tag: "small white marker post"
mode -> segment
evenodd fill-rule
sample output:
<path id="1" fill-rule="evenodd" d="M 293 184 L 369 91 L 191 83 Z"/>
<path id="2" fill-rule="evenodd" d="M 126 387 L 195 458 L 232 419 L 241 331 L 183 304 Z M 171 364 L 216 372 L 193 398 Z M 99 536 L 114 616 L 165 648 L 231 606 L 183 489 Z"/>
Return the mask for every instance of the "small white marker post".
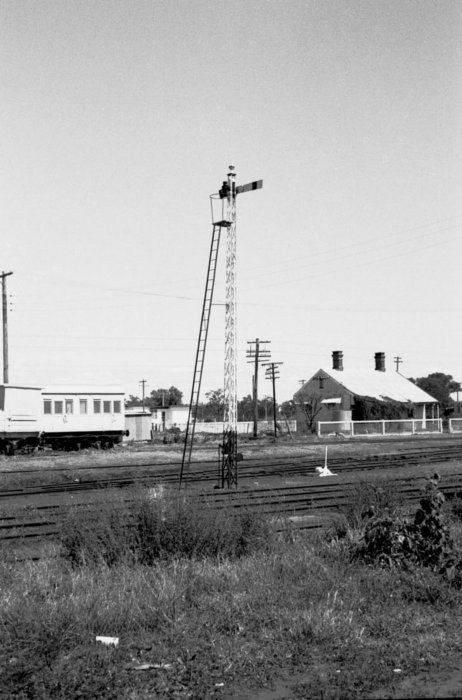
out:
<path id="1" fill-rule="evenodd" d="M 325 447 L 325 455 L 324 466 L 323 468 L 319 467 L 316 467 L 316 471 L 318 472 L 318 476 L 323 477 L 331 476 L 335 476 L 337 474 L 332 473 L 328 468 L 327 463 L 327 444 Z"/>

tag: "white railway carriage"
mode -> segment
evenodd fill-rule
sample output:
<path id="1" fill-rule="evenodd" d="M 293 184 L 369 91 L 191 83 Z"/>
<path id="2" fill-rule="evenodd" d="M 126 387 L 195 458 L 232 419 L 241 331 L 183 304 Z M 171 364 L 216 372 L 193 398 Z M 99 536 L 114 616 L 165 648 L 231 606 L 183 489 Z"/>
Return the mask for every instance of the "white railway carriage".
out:
<path id="1" fill-rule="evenodd" d="M 41 420 L 42 407 L 41 388 L 14 384 L 0 384 L 0 450 L 8 454 L 13 454 L 15 449 L 27 446 L 34 446 L 39 444 L 42 429 Z"/>
<path id="2" fill-rule="evenodd" d="M 125 431 L 124 404 L 124 390 L 117 386 L 63 386 L 42 387 L 41 396 L 42 400 L 41 421 L 44 443 L 58 449 L 77 449 L 91 446 L 107 448 L 121 442 Z"/>

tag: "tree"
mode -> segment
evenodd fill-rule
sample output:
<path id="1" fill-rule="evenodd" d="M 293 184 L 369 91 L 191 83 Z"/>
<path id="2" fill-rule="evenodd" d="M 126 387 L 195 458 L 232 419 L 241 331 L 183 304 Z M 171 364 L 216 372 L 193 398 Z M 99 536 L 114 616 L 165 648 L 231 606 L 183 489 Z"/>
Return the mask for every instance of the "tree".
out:
<path id="1" fill-rule="evenodd" d="M 204 413 L 204 420 L 215 420 L 222 421 L 224 418 L 224 409 L 225 405 L 224 396 L 224 392 L 221 388 L 220 389 L 212 390 L 206 393 L 207 403 L 203 405 Z"/>
<path id="2" fill-rule="evenodd" d="M 296 404 L 301 410 L 305 418 L 307 427 L 310 432 L 314 433 L 316 432 L 315 423 L 315 419 L 316 417 L 322 409 L 321 396 L 312 396 L 310 397 L 305 397 L 298 399 L 297 404 Z"/>
<path id="3" fill-rule="evenodd" d="M 129 395 L 128 399 L 125 400 L 125 407 L 128 408 L 142 406 L 142 399 L 132 395 Z"/>
<path id="4" fill-rule="evenodd" d="M 248 395 L 239 400 L 237 405 L 238 413 L 238 421 L 252 421 L 254 417 L 254 404 L 252 396 Z"/>
<path id="5" fill-rule="evenodd" d="M 182 401 L 183 393 L 173 385 L 168 389 L 161 388 L 151 391 L 150 397 L 147 397 L 145 402 L 146 406 L 152 409 L 164 406 L 171 406 L 182 405 Z"/>
<path id="6" fill-rule="evenodd" d="M 295 419 L 297 410 L 296 404 L 294 400 L 289 400 L 283 402 L 280 407 L 281 413 L 288 419 Z"/>
<path id="7" fill-rule="evenodd" d="M 450 393 L 456 391 L 460 388 L 460 384 L 453 379 L 452 375 L 441 373 L 443 372 L 436 372 L 428 375 L 428 376 L 415 379 L 411 378 L 410 380 L 427 393 L 438 401 L 445 415 L 449 414 L 453 409 L 453 403 L 450 397 Z"/>
<path id="8" fill-rule="evenodd" d="M 269 396 L 265 396 L 263 399 L 258 401 L 258 416 L 260 420 L 266 420 L 264 421 L 272 420 L 273 412 L 273 398 Z"/>

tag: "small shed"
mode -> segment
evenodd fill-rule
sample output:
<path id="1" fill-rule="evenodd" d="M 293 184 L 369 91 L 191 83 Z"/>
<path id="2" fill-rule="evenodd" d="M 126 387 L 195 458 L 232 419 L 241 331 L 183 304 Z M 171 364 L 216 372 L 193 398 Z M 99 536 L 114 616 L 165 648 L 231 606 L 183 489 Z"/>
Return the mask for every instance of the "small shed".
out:
<path id="1" fill-rule="evenodd" d="M 125 426 L 128 431 L 128 440 L 141 441 L 151 440 L 151 413 L 148 409 L 140 407 L 125 408 Z"/>
<path id="2" fill-rule="evenodd" d="M 178 427 L 181 430 L 185 430 L 187 425 L 188 419 L 189 406 L 182 406 L 172 405 L 170 406 L 161 406 L 154 408 L 153 407 L 151 419 L 153 431 L 163 431 Z"/>

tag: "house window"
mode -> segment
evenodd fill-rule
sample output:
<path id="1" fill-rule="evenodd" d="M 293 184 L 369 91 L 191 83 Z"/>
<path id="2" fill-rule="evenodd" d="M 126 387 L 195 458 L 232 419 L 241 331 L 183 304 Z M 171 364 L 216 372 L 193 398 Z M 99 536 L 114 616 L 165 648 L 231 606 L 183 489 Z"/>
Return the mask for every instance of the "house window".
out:
<path id="1" fill-rule="evenodd" d="M 158 415 L 158 413 L 157 409 L 154 409 L 153 412 L 153 418 L 156 419 L 157 419 Z"/>
<path id="2" fill-rule="evenodd" d="M 54 413 L 57 414 L 62 414 L 63 412 L 63 401 L 55 401 L 54 404 Z"/>
<path id="3" fill-rule="evenodd" d="M 116 413 L 121 413 L 121 402 L 119 401 L 114 401 L 113 408 L 113 412 Z"/>
<path id="4" fill-rule="evenodd" d="M 44 414 L 51 414 L 52 412 L 52 401 L 50 400 L 44 400 Z"/>
<path id="5" fill-rule="evenodd" d="M 80 399 L 79 404 L 80 410 L 80 414 L 87 414 L 87 400 L 85 399 Z"/>
<path id="6" fill-rule="evenodd" d="M 111 402 L 109 401 L 103 401 L 103 412 L 106 413 L 110 413 L 111 411 Z"/>
<path id="7" fill-rule="evenodd" d="M 68 414 L 72 414 L 73 412 L 73 400 L 71 399 L 66 399 L 65 402 L 65 413 Z"/>
<path id="8" fill-rule="evenodd" d="M 97 414 L 101 413 L 101 400 L 97 399 L 95 399 L 93 403 L 94 409 L 94 413 Z"/>

